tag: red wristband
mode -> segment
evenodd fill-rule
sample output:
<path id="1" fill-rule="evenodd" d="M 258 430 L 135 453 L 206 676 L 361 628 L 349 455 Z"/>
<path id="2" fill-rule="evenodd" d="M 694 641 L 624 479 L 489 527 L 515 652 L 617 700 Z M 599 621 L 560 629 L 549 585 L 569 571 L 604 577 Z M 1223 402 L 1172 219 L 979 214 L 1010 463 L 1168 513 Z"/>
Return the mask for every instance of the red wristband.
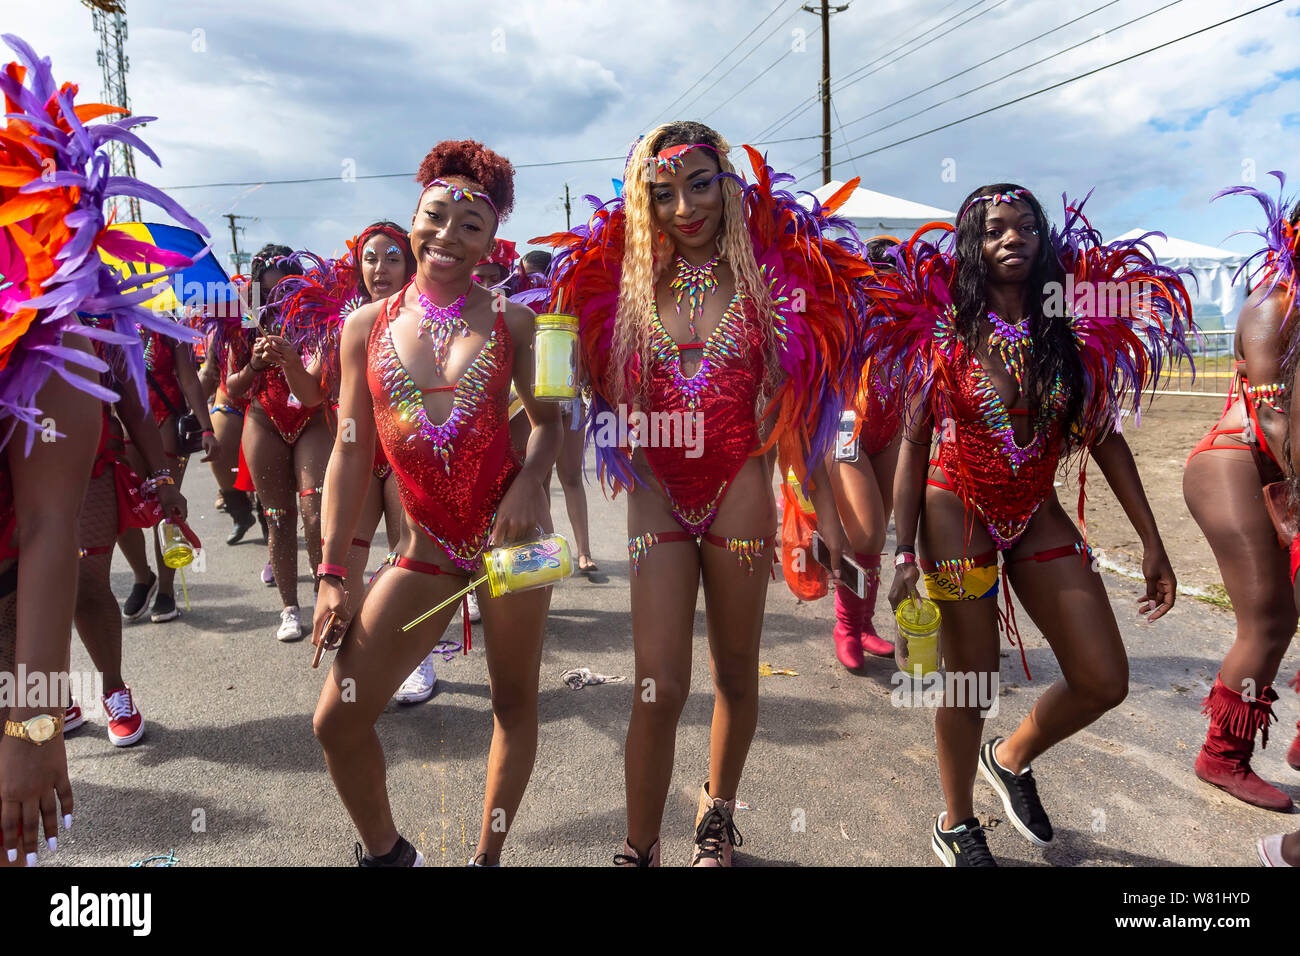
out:
<path id="1" fill-rule="evenodd" d="M 347 570 L 345 566 L 330 564 L 322 562 L 317 569 L 317 577 L 321 577 L 327 575 L 337 577 L 341 580 L 346 580 Z"/>

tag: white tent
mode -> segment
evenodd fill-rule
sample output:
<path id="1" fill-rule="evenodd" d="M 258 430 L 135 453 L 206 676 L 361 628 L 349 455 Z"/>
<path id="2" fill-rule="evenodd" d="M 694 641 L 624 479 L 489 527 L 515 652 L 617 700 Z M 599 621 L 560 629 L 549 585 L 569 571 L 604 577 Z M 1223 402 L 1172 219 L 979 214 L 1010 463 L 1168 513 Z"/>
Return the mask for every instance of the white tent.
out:
<path id="1" fill-rule="evenodd" d="M 910 238 L 914 231 L 932 221 L 952 221 L 955 216 L 953 212 L 858 187 L 836 213 L 852 221 L 863 240 L 882 235 L 889 235 L 902 239 Z M 845 184 L 841 181 L 833 181 L 812 191 L 820 203 Z"/>
<path id="2" fill-rule="evenodd" d="M 1146 241 L 1159 262 L 1174 269 L 1190 268 L 1197 283 L 1188 283 L 1188 290 L 1192 297 L 1193 313 L 1196 324 L 1206 330 L 1235 328 L 1238 313 L 1246 295 L 1244 278 L 1235 286 L 1232 281 L 1233 276 L 1245 259 L 1246 255 L 1171 237 L 1166 239 L 1153 236 Z M 1146 230 L 1137 229 L 1116 238 L 1123 240 L 1139 238 Z"/>

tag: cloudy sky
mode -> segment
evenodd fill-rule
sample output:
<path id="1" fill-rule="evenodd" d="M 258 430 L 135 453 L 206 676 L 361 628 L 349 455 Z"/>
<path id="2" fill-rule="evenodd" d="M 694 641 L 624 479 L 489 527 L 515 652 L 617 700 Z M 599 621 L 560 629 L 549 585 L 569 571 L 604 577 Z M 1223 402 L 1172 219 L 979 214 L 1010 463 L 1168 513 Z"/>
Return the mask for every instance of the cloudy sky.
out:
<path id="1" fill-rule="evenodd" d="M 656 4 L 563 1 L 302 0 L 194 2 L 128 0 L 131 107 L 159 119 L 143 132 L 164 162 L 161 171 L 142 159 L 139 173 L 173 193 L 211 228 L 217 252 L 227 264 L 231 241 L 223 214 L 246 216 L 240 248 L 251 251 L 272 240 L 329 254 L 373 218 L 408 222 L 419 191 L 410 178 L 428 147 L 445 138 L 479 138 L 517 164 L 517 208 L 499 234 L 520 241 L 565 226 L 564 185 L 570 186 L 575 221 L 585 216 L 582 194 L 608 195 L 632 139 L 666 118 L 699 119 L 719 129 L 733 143 L 760 143 L 774 166 L 801 175 L 800 189 L 820 186 L 820 26 L 797 0 L 662 0 Z M 1238 198 L 1206 205 L 1215 190 L 1251 179 L 1275 192 L 1266 170 L 1289 169 L 1300 192 L 1300 2 L 1285 2 L 985 115 L 977 114 L 1267 4 L 1267 0 L 854 0 L 831 20 L 835 179 L 860 175 L 869 188 L 952 210 L 974 186 L 1001 179 L 1024 183 L 1045 199 L 1097 189 L 1089 208 L 1095 224 L 1109 237 L 1139 226 L 1207 244 L 1249 249 L 1250 241 L 1225 237 L 1261 221 L 1254 205 Z M 83 101 L 101 98 L 90 12 L 76 0 L 2 1 L 4 26 L 53 59 L 57 77 L 81 82 Z"/>

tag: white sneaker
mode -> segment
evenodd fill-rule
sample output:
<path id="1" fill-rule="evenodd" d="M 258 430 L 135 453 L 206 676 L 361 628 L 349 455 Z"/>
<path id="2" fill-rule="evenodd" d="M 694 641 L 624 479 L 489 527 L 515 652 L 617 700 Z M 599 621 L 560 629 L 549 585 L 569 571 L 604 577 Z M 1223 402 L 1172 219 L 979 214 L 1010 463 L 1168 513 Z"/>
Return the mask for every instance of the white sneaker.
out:
<path id="1" fill-rule="evenodd" d="M 1274 834 L 1261 838 L 1255 842 L 1260 865 L 1268 867 L 1291 867 L 1282 857 L 1281 847 L 1284 834 Z"/>
<path id="2" fill-rule="evenodd" d="M 407 678 L 393 696 L 398 703 L 409 704 L 424 702 L 432 696 L 437 680 L 433 662 L 433 653 L 430 653 Z"/>
<path id="3" fill-rule="evenodd" d="M 477 599 L 476 592 L 472 591 L 467 594 L 468 602 L 469 618 L 470 624 L 481 622 L 481 615 Z"/>
<path id="4" fill-rule="evenodd" d="M 296 606 L 283 608 L 281 615 L 281 622 L 276 635 L 277 639 L 282 642 L 292 642 L 302 639 L 303 633 L 300 616 L 300 609 Z"/>

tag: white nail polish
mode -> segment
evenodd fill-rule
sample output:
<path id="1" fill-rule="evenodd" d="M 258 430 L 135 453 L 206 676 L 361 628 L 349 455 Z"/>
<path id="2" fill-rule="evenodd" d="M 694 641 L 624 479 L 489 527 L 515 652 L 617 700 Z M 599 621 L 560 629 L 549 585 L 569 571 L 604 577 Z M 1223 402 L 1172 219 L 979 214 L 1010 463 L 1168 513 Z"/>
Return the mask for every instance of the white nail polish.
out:
<path id="1" fill-rule="evenodd" d="M 47 837 L 47 846 L 51 853 L 56 852 L 57 850 L 57 837 L 53 836 Z"/>
<path id="2" fill-rule="evenodd" d="M 36 867 L 38 863 L 37 853 L 33 852 L 26 855 L 26 865 L 29 867 Z"/>
<path id="3" fill-rule="evenodd" d="M 7 858 L 9 863 L 12 864 L 16 862 L 17 858 L 17 849 L 9 849 L 7 852 Z"/>
<path id="4" fill-rule="evenodd" d="M 65 830 L 72 830 L 72 818 L 71 814 L 65 814 L 63 817 L 63 826 Z"/>

